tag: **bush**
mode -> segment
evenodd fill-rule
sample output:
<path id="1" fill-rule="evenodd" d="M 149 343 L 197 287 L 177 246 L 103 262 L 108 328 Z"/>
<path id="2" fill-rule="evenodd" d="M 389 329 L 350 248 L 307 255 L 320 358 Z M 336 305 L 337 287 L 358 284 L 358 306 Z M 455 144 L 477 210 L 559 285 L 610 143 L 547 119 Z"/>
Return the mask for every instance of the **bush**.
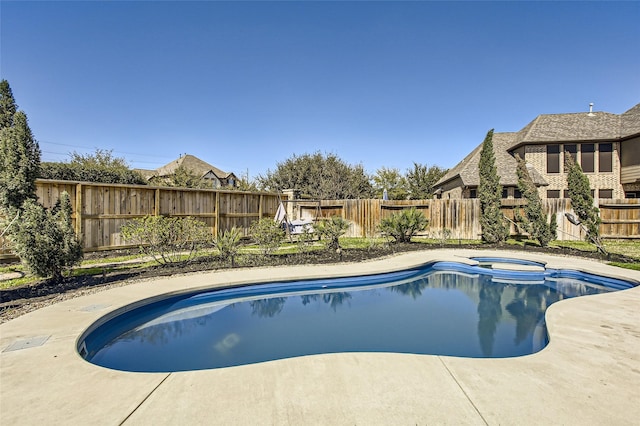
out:
<path id="1" fill-rule="evenodd" d="M 29 271 L 41 277 L 51 277 L 55 280 L 61 279 L 64 271 L 80 262 L 83 256 L 81 244 L 76 237 L 71 224 L 71 206 L 68 194 L 64 192 L 53 210 L 49 210 L 33 200 L 29 199 L 24 203 L 20 218 L 10 231 L 9 237 L 18 256 Z"/>
<path id="2" fill-rule="evenodd" d="M 410 242 L 411 238 L 419 232 L 425 230 L 428 224 L 428 220 L 421 211 L 419 211 L 414 207 L 395 213 L 390 217 L 382 219 L 379 228 L 382 233 L 389 235 L 398 243 Z"/>
<path id="3" fill-rule="evenodd" d="M 129 242 L 138 245 L 142 253 L 153 258 L 153 260 L 162 265 L 180 262 L 187 262 L 195 258 L 201 248 L 211 241 L 210 232 L 206 224 L 191 217 L 181 218 L 175 218 L 160 216 L 146 216 L 146 217 L 130 220 L 121 227 L 122 236 Z"/>
<path id="4" fill-rule="evenodd" d="M 307 224 L 302 226 L 301 233 L 297 235 L 297 242 L 296 240 L 298 252 L 302 254 L 308 252 L 313 244 L 314 234 L 313 234 L 311 225 Z"/>
<path id="5" fill-rule="evenodd" d="M 250 228 L 250 233 L 252 238 L 260 248 L 264 256 L 265 255 L 270 254 L 279 248 L 281 242 L 285 235 L 284 231 L 277 222 L 269 218 L 263 218 L 254 222 L 253 222 Z"/>
<path id="6" fill-rule="evenodd" d="M 319 222 L 316 226 L 317 231 L 320 236 L 327 239 L 326 246 L 329 249 L 340 249 L 339 241 L 339 237 L 343 235 L 347 230 L 349 226 L 349 222 L 339 216 L 333 216 L 325 221 Z"/>
<path id="7" fill-rule="evenodd" d="M 229 230 L 220 233 L 214 242 L 215 247 L 219 250 L 221 259 L 230 259 L 232 267 L 235 266 L 235 258 L 240 249 L 241 232 L 236 228 L 234 227 Z"/>

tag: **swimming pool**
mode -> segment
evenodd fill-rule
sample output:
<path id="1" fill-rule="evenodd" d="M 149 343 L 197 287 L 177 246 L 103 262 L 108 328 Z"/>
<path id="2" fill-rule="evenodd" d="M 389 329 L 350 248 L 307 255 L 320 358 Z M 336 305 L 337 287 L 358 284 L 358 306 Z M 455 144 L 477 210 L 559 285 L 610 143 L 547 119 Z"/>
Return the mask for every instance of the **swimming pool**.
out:
<path id="1" fill-rule="evenodd" d="M 282 282 L 184 294 L 149 303 L 139 307 L 122 309 L 116 316 L 102 319 L 89 328 L 78 341 L 78 351 L 87 361 L 104 367 L 127 371 L 164 372 L 219 368 L 314 354 L 345 352 L 388 352 L 476 357 L 509 357 L 530 354 L 541 350 L 548 342 L 544 317 L 546 308 L 557 301 L 572 297 L 608 292 L 633 287 L 629 282 L 575 271 L 549 269 L 540 263 L 510 259 L 477 257 L 472 265 L 454 262 L 438 262 L 407 270 L 385 274 L 334 279 Z"/>

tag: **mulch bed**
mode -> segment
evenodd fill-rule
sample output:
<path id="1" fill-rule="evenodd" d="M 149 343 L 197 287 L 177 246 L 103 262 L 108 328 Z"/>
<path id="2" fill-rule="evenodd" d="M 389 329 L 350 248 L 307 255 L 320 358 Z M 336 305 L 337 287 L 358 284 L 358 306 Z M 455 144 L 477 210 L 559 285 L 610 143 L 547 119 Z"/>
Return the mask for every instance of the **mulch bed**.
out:
<path id="1" fill-rule="evenodd" d="M 71 298 L 93 293 L 117 286 L 127 285 L 138 280 L 180 274 L 232 268 L 229 261 L 224 261 L 217 257 L 202 257 L 196 261 L 186 264 L 132 268 L 120 271 L 104 272 L 98 274 L 65 278 L 61 281 L 44 280 L 34 284 L 4 289 L 0 289 L 0 323 L 45 306 Z M 521 246 L 469 245 L 448 244 L 442 245 L 430 245 L 420 243 L 394 244 L 366 249 L 344 249 L 340 252 L 325 250 L 294 254 L 261 256 L 257 254 L 239 256 L 233 268 L 312 264 L 329 264 L 359 262 L 376 259 L 402 252 L 421 250 L 434 250 L 445 248 L 500 249 L 543 253 L 561 256 L 571 255 L 609 261 L 630 262 L 635 260 L 618 255 L 613 255 L 606 257 L 594 252 L 586 252 L 565 248 L 542 248 L 533 246 L 519 247 Z M 91 254 L 85 257 L 98 257 L 108 259 L 109 256 L 122 256 L 123 251 Z"/>

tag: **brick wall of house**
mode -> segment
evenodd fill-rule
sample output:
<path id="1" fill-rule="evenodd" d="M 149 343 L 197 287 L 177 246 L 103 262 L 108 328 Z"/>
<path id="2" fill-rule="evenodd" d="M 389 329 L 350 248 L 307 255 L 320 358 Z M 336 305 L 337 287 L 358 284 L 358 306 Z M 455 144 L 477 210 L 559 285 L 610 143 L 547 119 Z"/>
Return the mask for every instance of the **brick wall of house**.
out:
<path id="1" fill-rule="evenodd" d="M 564 191 L 567 187 L 567 176 L 564 164 L 564 149 L 561 145 L 560 154 L 560 173 L 547 174 L 547 150 L 546 145 L 530 145 L 525 147 L 525 158 L 527 162 L 533 165 L 549 184 L 548 187 L 539 187 L 539 193 L 542 198 L 546 198 L 548 190 L 559 190 L 561 198 Z M 599 189 L 609 189 L 613 190 L 612 198 L 624 198 L 624 190 L 620 180 L 620 170 L 619 141 L 612 144 L 613 149 L 612 158 L 612 172 L 598 172 L 599 168 L 599 154 L 598 144 L 596 144 L 596 150 L 594 154 L 594 168 L 595 172 L 586 174 L 589 180 L 591 188 L 596 190 L 596 196 L 597 198 Z M 580 156 L 580 144 L 578 144 L 578 159 Z"/>

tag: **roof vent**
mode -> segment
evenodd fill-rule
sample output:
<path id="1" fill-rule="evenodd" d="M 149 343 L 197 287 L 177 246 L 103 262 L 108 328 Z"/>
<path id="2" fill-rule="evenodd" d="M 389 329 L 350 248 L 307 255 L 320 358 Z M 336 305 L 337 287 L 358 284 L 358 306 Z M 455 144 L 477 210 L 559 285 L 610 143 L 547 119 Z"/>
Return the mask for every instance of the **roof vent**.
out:
<path id="1" fill-rule="evenodd" d="M 592 101 L 589 105 L 589 114 L 587 115 L 592 116 L 594 116 L 593 111 L 593 107 L 594 103 Z"/>

